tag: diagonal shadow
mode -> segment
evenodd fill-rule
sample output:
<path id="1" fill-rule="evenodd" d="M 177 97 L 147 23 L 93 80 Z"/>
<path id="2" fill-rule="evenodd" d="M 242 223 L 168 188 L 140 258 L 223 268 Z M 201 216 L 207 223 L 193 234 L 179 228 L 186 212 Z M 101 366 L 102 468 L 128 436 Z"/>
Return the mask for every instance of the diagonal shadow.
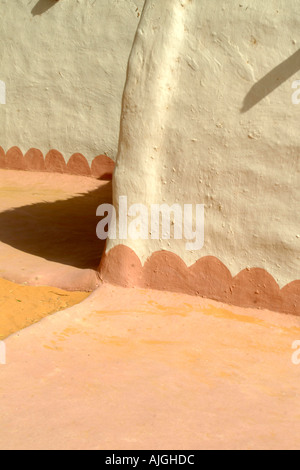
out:
<path id="1" fill-rule="evenodd" d="M 250 90 L 246 96 L 243 103 L 243 107 L 241 109 L 241 113 L 244 113 L 248 111 L 261 101 L 272 92 L 296 73 L 300 70 L 300 49 L 279 65 L 272 70 L 254 85 Z"/>
<path id="2" fill-rule="evenodd" d="M 41 15 L 47 11 L 54 6 L 57 2 L 57 0 L 39 0 L 37 4 L 35 5 L 31 11 L 31 14 L 34 16 Z"/>
<path id="3" fill-rule="evenodd" d="M 62 201 L 39 203 L 25 206 L 0 213 L 0 241 L 17 249 L 48 260 L 83 269 L 96 269 L 99 265 L 105 242 L 98 239 L 96 235 L 96 227 L 100 219 L 96 217 L 96 208 L 103 203 L 111 203 L 112 184 L 109 182 L 99 188 L 86 194 Z"/>

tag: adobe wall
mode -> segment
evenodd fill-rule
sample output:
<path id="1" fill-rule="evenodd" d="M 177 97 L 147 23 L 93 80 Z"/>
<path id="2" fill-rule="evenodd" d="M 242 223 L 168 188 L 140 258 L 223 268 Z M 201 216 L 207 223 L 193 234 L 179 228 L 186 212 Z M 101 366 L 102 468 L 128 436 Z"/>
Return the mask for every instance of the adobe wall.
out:
<path id="1" fill-rule="evenodd" d="M 300 167 L 299 146 L 299 119 L 300 107 L 292 103 L 292 84 L 300 75 L 300 53 L 299 49 L 300 7 L 298 0 L 291 0 L 288 5 L 281 0 L 243 2 L 236 0 L 223 2 L 207 0 L 147 0 L 131 54 L 123 104 L 119 149 L 113 186 L 115 207 L 121 196 L 127 196 L 128 204 L 141 203 L 150 208 L 151 204 L 205 204 L 205 242 L 202 249 L 187 251 L 186 240 L 151 239 L 150 228 L 148 239 L 110 239 L 101 268 L 102 279 L 124 285 L 148 287 L 193 293 L 244 306 L 254 306 L 299 314 L 299 171 Z M 128 225 L 134 219 L 128 216 Z"/>
<path id="2" fill-rule="evenodd" d="M 105 153 L 111 158 L 115 158 L 117 151 L 122 94 L 126 77 L 126 70 L 128 58 L 144 1 L 140 0 L 117 1 L 113 0 L 41 0 L 21 1 L 1 0 L 0 5 L 1 28 L 0 35 L 0 80 L 6 84 L 6 105 L 0 105 L 0 145 L 6 153 L 11 147 L 18 147 L 24 156 L 31 147 L 39 150 L 45 157 L 52 148 L 58 150 L 67 162 L 73 154 L 81 153 L 90 165 L 96 156 Z"/>

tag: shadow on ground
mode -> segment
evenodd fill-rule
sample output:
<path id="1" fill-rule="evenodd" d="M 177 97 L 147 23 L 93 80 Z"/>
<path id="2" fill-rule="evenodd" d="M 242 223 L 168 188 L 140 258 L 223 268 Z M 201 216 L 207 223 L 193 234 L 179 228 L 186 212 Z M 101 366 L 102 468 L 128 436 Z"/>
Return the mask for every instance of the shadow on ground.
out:
<path id="1" fill-rule="evenodd" d="M 112 186 L 110 181 L 96 190 L 67 200 L 52 202 L 39 203 L 25 206 L 0 213 L 0 241 L 19 250 L 51 261 L 84 269 L 97 269 L 104 249 L 105 242 L 98 239 L 96 235 L 96 226 L 100 219 L 96 215 L 96 208 L 103 203 L 111 203 L 112 195 Z"/>

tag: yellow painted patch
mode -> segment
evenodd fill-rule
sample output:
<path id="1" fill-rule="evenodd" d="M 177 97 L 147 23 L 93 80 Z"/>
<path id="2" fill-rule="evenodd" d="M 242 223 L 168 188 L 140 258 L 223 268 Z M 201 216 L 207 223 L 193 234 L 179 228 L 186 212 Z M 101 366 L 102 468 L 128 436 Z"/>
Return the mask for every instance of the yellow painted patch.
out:
<path id="1" fill-rule="evenodd" d="M 68 308 L 81 302 L 88 297 L 89 293 L 77 292 L 67 292 L 56 288 L 48 287 L 33 287 L 18 285 L 0 278 L 0 340 L 4 339 L 10 335 L 35 323 L 47 316 L 54 313 Z"/>

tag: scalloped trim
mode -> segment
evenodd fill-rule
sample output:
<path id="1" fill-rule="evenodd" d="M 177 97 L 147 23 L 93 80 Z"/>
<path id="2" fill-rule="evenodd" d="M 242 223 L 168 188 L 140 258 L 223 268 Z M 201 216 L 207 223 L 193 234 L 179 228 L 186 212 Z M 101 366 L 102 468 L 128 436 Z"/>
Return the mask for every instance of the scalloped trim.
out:
<path id="1" fill-rule="evenodd" d="M 296 315 L 300 315 L 299 307 L 300 293 L 300 280 L 295 280 L 281 289 L 275 280 L 266 270 L 259 268 L 244 269 L 234 277 L 223 263 L 214 256 L 207 256 L 200 259 L 189 268 L 178 255 L 168 251 L 161 251 L 153 253 L 143 267 L 139 258 L 133 250 L 124 245 L 119 245 L 104 254 L 99 268 L 101 279 L 106 282 L 126 287 L 136 287 L 170 291 L 199 296 L 242 307 L 265 309 Z"/>
<path id="2" fill-rule="evenodd" d="M 111 180 L 115 165 L 114 161 L 105 155 L 96 156 L 92 162 L 91 168 L 86 158 L 82 154 L 78 153 L 73 154 L 67 163 L 61 153 L 54 149 L 50 150 L 44 158 L 43 154 L 39 149 L 31 148 L 24 156 L 20 148 L 15 146 L 10 149 L 6 153 L 0 146 L 0 169 L 20 170 L 27 171 L 52 172 L 91 177 L 103 180 Z"/>

